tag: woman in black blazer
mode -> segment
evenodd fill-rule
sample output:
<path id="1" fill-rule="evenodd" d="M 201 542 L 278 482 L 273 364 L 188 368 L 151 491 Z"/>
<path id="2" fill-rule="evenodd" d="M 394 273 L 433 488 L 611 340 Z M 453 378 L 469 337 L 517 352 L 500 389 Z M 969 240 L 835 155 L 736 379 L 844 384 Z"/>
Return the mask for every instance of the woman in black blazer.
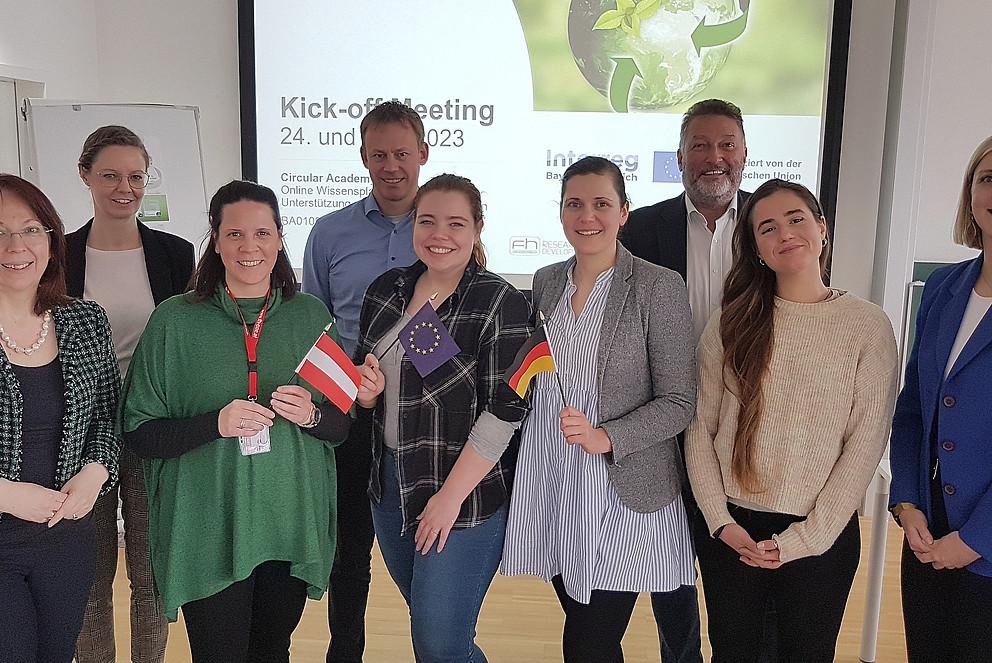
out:
<path id="1" fill-rule="evenodd" d="M 126 372 L 133 350 L 154 307 L 169 297 L 186 291 L 193 268 L 194 252 L 192 244 L 182 238 L 149 228 L 136 219 L 149 178 L 150 158 L 140 138 L 124 126 L 102 126 L 85 140 L 78 164 L 80 178 L 90 191 L 95 215 L 85 226 L 67 236 L 67 289 L 70 296 L 97 301 L 108 311 L 122 377 Z M 137 663 L 161 663 L 164 659 L 168 626 L 154 587 L 147 542 L 148 508 L 141 463 L 130 451 L 123 450 L 120 460 L 120 497 L 125 526 L 125 553 L 131 587 L 131 660 Z M 98 543 L 97 571 L 77 649 L 77 663 L 102 663 L 115 660 L 113 629 L 113 582 L 117 565 L 117 515 L 118 493 L 116 489 L 101 497 L 94 509 Z"/>

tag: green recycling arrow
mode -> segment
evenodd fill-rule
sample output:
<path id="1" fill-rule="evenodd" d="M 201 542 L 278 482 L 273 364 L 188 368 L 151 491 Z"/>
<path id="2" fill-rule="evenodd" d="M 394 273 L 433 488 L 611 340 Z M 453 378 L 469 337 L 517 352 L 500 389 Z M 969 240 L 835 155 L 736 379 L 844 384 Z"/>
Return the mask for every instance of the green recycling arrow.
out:
<path id="1" fill-rule="evenodd" d="M 616 65 L 610 80 L 609 89 L 609 98 L 611 106 L 615 112 L 623 113 L 628 112 L 629 97 L 634 78 L 642 75 L 635 61 L 629 57 L 613 57 Z"/>
<path id="2" fill-rule="evenodd" d="M 749 9 L 750 0 L 740 0 L 741 15 L 729 22 L 710 25 L 705 25 L 705 17 L 701 20 L 690 36 L 698 56 L 703 48 L 713 47 L 731 43 L 742 35 L 746 27 Z"/>

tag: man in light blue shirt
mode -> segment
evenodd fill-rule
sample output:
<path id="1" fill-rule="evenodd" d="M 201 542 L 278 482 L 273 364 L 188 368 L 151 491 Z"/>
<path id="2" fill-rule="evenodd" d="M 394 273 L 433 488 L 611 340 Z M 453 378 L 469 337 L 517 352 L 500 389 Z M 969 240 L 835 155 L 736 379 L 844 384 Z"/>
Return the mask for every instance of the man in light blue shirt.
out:
<path id="1" fill-rule="evenodd" d="M 365 292 L 373 280 L 393 267 L 406 267 L 417 260 L 412 248 L 412 208 L 400 215 L 388 216 L 381 210 L 374 187 L 372 194 L 318 220 L 309 236 L 304 259 L 303 290 L 316 296 L 326 303 L 334 317 L 343 348 L 350 356 L 354 353 L 359 331 L 359 317 Z"/>
<path id="2" fill-rule="evenodd" d="M 370 196 L 322 217 L 313 227 L 305 249 L 302 289 L 322 299 L 333 315 L 344 350 L 353 355 L 358 338 L 360 312 L 366 289 L 378 276 L 392 268 L 409 266 L 417 260 L 412 244 L 414 198 L 418 188 L 420 167 L 427 163 L 428 151 L 422 119 L 414 110 L 403 104 L 392 100 L 376 107 L 361 120 L 361 157 L 373 183 Z M 347 441 L 336 449 L 338 534 L 336 557 L 330 580 L 328 619 L 332 637 L 326 659 L 327 663 L 361 663 L 365 643 L 364 626 L 370 579 L 371 551 L 374 535 L 369 499 L 367 494 L 371 457 L 371 417 L 366 412 L 352 426 Z"/>

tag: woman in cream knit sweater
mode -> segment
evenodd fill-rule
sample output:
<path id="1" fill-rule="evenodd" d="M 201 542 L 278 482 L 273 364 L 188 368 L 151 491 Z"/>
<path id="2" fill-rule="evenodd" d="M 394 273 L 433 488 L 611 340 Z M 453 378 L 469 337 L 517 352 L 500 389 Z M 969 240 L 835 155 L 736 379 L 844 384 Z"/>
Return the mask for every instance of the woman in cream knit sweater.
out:
<path id="1" fill-rule="evenodd" d="M 700 370 L 698 410 L 687 435 L 687 464 L 692 487 L 708 528 L 696 541 L 706 600 L 713 661 L 746 661 L 759 646 L 764 605 L 770 600 L 776 605 L 779 661 L 833 661 L 836 638 L 860 555 L 860 537 L 856 511 L 885 447 L 897 380 L 897 352 L 891 324 L 880 308 L 848 293 L 827 288 L 822 280 L 829 250 L 826 223 L 816 198 L 803 185 L 772 179 L 756 190 L 742 210 L 733 240 L 735 260 L 725 286 L 722 308 L 709 322 L 698 347 Z"/>

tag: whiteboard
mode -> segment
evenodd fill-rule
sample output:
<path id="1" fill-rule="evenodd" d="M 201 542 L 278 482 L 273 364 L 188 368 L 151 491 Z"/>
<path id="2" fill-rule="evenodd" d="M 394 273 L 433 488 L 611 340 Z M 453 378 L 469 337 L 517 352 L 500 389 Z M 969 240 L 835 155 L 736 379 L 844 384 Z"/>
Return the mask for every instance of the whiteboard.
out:
<path id="1" fill-rule="evenodd" d="M 208 230 L 207 200 L 204 181 L 197 107 L 191 106 L 132 104 L 86 103 L 41 99 L 27 99 L 23 119 L 27 124 L 28 147 L 26 164 L 22 164 L 22 173 L 50 197 L 63 220 L 67 233 L 77 229 L 93 217 L 92 202 L 88 189 L 78 175 L 78 159 L 85 139 L 95 129 L 105 125 L 122 125 L 134 131 L 143 141 L 151 158 L 150 177 L 145 193 L 146 201 L 155 202 L 140 219 L 151 227 L 184 237 L 198 249 Z"/>

